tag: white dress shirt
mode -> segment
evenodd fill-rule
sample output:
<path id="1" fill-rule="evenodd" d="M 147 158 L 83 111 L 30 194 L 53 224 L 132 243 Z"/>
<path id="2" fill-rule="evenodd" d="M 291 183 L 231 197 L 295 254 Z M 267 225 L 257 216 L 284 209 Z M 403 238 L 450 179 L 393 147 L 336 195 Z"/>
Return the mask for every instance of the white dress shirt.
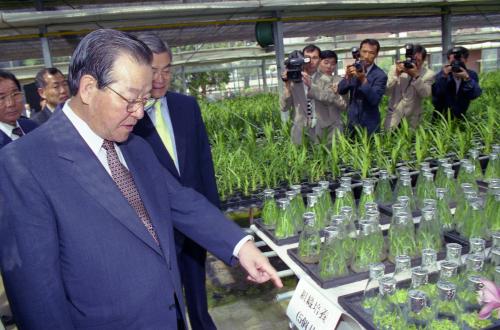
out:
<path id="1" fill-rule="evenodd" d="M 21 138 L 17 135 L 12 133 L 12 130 L 18 127 L 22 130 L 25 135 L 27 133 L 25 132 L 24 132 L 17 121 L 16 122 L 16 126 L 14 126 L 4 122 L 0 122 L 0 130 L 4 132 L 12 141 L 16 140 L 19 138 Z"/>

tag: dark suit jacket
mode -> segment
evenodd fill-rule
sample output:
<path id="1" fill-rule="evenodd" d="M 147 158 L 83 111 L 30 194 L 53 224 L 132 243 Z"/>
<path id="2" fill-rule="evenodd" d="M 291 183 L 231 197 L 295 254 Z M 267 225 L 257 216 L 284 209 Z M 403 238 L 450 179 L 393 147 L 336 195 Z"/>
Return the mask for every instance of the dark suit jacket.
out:
<path id="1" fill-rule="evenodd" d="M 240 228 L 225 219 L 221 213 L 202 196 L 191 189 L 182 187 L 161 165 L 146 141 L 132 134 L 120 147 L 159 238 L 161 246 L 157 245 L 106 171 L 62 111 L 53 115 L 50 121 L 19 141 L 2 149 L 0 155 L 0 262 L 5 286 L 16 321 L 21 329 L 171 329 L 177 324 L 174 293 L 183 307 L 183 299 L 174 250 L 173 227 L 194 240 L 227 263 L 234 263 L 232 253 L 235 246 L 244 236 Z"/>
<path id="2" fill-rule="evenodd" d="M 479 85 L 479 79 L 477 73 L 471 70 L 467 70 L 470 80 L 461 82 L 457 94 L 456 89 L 456 83 L 451 73 L 447 78 L 444 75 L 442 70 L 436 75 L 434 84 L 432 86 L 432 102 L 436 110 L 442 113 L 446 116 L 445 112 L 451 109 L 451 114 L 455 117 L 461 118 L 466 112 L 469 106 L 470 101 L 480 96 L 482 92 Z"/>
<path id="3" fill-rule="evenodd" d="M 378 130 L 380 125 L 380 116 L 379 105 L 385 92 L 386 84 L 388 78 L 384 71 L 380 69 L 377 65 L 374 64 L 367 76 L 367 84 L 361 84 L 358 79 L 354 78 L 350 79 L 343 79 L 339 84 L 338 88 L 339 94 L 344 95 L 349 92 L 350 100 L 349 99 L 348 114 L 349 126 L 351 127 L 358 125 L 367 129 L 370 134 Z"/>
<path id="4" fill-rule="evenodd" d="M 38 126 L 36 123 L 26 118 L 19 118 L 18 121 L 19 125 L 23 131 L 23 132 L 27 134 Z M 0 149 L 9 143 L 13 140 L 2 131 L 0 129 Z"/>
<path id="5" fill-rule="evenodd" d="M 174 132 L 180 172 L 180 177 L 174 163 L 166 149 L 151 120 L 147 114 L 136 125 L 133 132 L 148 141 L 157 157 L 165 168 L 180 181 L 182 185 L 193 188 L 204 196 L 217 207 L 221 207 L 216 184 L 210 147 L 205 127 L 197 101 L 193 97 L 173 92 L 167 92 L 167 102 Z"/>
<path id="6" fill-rule="evenodd" d="M 40 111 L 35 113 L 30 119 L 37 123 L 39 125 L 43 124 L 44 123 L 52 116 L 52 111 L 51 111 L 46 107 L 45 107 Z"/>

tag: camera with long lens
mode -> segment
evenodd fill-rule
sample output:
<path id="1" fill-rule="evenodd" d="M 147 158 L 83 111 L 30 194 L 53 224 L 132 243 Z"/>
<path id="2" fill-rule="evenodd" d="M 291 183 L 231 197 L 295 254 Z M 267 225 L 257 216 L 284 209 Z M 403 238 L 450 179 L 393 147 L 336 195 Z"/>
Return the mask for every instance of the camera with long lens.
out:
<path id="1" fill-rule="evenodd" d="M 353 65 L 358 72 L 363 72 L 364 66 L 363 67 L 363 62 L 360 58 L 360 51 L 357 47 L 353 47 L 351 50 L 352 56 L 354 60 L 355 60 Z"/>
<path id="2" fill-rule="evenodd" d="M 465 71 L 466 69 L 465 63 L 462 60 L 463 55 L 464 56 L 463 52 L 462 47 L 454 47 L 451 52 L 453 59 L 451 63 L 451 68 L 452 72 L 457 73 L 461 72 L 463 68 Z"/>
<path id="3" fill-rule="evenodd" d="M 302 82 L 302 73 L 304 64 L 309 63 L 311 58 L 307 57 L 304 57 L 303 52 L 296 50 L 291 52 L 288 58 L 284 61 L 287 71 L 286 79 L 282 78 L 283 81 L 292 81 L 298 83 Z"/>
<path id="4" fill-rule="evenodd" d="M 404 66 L 406 69 L 410 69 L 414 67 L 416 65 L 415 56 L 415 48 L 413 44 L 409 43 L 405 45 L 405 61 L 403 62 Z"/>

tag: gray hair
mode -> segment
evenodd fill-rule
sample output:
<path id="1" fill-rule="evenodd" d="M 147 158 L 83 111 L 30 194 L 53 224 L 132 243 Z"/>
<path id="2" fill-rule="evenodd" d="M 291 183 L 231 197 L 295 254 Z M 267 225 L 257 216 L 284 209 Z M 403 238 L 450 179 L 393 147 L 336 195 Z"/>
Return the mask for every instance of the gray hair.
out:
<path id="1" fill-rule="evenodd" d="M 146 32 L 137 36 L 137 40 L 138 39 L 145 43 L 154 54 L 160 54 L 165 52 L 169 54 L 170 60 L 172 60 L 172 52 L 167 43 L 164 41 L 157 35 L 151 32 Z"/>
<path id="2" fill-rule="evenodd" d="M 71 94 L 76 95 L 78 91 L 80 81 L 83 76 L 88 74 L 96 79 L 98 88 L 101 89 L 112 83 L 111 71 L 115 62 L 119 56 L 127 55 L 134 59 L 139 64 L 144 64 L 150 66 L 152 62 L 153 54 L 145 44 L 132 35 L 124 32 L 110 29 L 100 29 L 92 32 L 85 36 L 78 45 L 72 56 L 68 71 L 68 78 Z"/>
<path id="3" fill-rule="evenodd" d="M 47 84 L 47 81 L 45 80 L 45 76 L 46 74 L 53 75 L 53 76 L 59 74 L 64 77 L 63 73 L 58 69 L 56 68 L 52 67 L 50 68 L 45 68 L 39 71 L 35 77 L 35 81 L 37 88 L 45 88 Z"/>

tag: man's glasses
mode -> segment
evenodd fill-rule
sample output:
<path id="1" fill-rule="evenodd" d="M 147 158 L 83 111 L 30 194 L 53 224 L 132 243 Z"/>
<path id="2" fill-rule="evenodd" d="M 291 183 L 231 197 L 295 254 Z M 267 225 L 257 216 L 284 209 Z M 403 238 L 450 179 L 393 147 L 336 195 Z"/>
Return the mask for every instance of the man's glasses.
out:
<path id="1" fill-rule="evenodd" d="M 10 100 L 13 102 L 18 102 L 22 100 L 22 97 L 24 93 L 20 91 L 15 91 L 11 93 L 3 96 L 0 96 L 0 106 L 4 106 L 6 105 L 8 100 Z"/>
<path id="2" fill-rule="evenodd" d="M 144 109 L 145 106 L 149 99 L 150 98 L 139 98 L 135 100 L 129 100 L 126 98 L 109 86 L 104 86 L 113 92 L 125 101 L 127 102 L 127 110 L 129 113 L 133 113 L 140 109 Z"/>

